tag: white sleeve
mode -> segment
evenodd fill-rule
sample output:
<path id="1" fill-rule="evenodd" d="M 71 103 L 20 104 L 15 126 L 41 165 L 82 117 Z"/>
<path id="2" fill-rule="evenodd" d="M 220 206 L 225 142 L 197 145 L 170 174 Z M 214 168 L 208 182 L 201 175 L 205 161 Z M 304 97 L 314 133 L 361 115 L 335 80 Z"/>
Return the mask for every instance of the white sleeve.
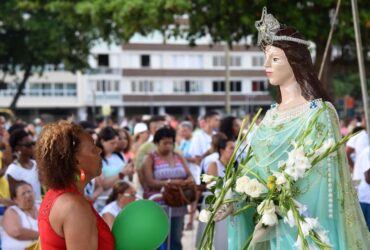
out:
<path id="1" fill-rule="evenodd" d="M 19 176 L 19 174 L 17 170 L 17 166 L 13 165 L 15 164 L 10 164 L 7 169 L 5 173 L 6 178 L 9 174 L 13 179 L 17 180 L 17 176 Z"/>
<path id="2" fill-rule="evenodd" d="M 367 148 L 363 150 L 359 156 L 358 159 L 359 164 L 356 166 L 360 167 L 360 172 L 364 174 L 366 172 L 370 169 L 370 161 L 369 156 L 370 158 L 370 152 L 369 148 Z M 357 160 L 356 161 L 357 163 Z"/>
<path id="3" fill-rule="evenodd" d="M 356 141 L 358 137 L 358 135 L 352 137 L 347 141 L 346 146 L 354 149 L 355 147 Z"/>
<path id="4" fill-rule="evenodd" d="M 191 141 L 191 142 L 188 153 L 193 157 L 198 156 L 202 156 L 200 145 L 200 140 L 199 142 L 200 137 L 198 133 L 195 133 Z"/>

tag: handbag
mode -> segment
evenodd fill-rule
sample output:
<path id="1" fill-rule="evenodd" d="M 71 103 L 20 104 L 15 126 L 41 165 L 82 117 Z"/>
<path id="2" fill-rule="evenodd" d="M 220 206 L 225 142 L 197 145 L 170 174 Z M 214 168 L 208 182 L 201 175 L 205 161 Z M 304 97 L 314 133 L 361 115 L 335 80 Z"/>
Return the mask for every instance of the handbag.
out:
<path id="1" fill-rule="evenodd" d="M 188 184 L 177 184 L 169 182 L 164 188 L 164 190 L 162 194 L 163 195 L 163 199 L 166 204 L 167 205 L 171 207 L 178 207 L 185 206 L 197 200 L 198 193 L 197 192 L 197 188 L 195 184 L 196 183 Z"/>

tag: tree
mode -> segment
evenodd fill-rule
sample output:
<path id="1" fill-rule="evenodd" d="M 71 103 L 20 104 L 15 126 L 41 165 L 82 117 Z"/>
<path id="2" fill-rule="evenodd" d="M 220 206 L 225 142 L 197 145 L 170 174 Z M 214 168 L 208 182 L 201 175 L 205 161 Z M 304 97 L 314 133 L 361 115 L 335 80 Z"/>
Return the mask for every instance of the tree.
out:
<path id="1" fill-rule="evenodd" d="M 4 81 L 6 75 L 16 75 L 17 72 L 22 72 L 22 78 L 15 80 L 18 88 L 9 109 L 15 110 L 17 102 L 20 97 L 29 77 L 33 74 L 42 74 L 46 65 L 63 65 L 65 69 L 73 71 L 88 67 L 87 58 L 93 44 L 100 36 L 96 29 L 91 25 L 90 18 L 79 14 L 75 9 L 75 4 L 71 1 L 46 1 L 9 0 L 5 1 L 0 1 L 0 69 L 3 75 L 1 84 L 8 84 Z"/>

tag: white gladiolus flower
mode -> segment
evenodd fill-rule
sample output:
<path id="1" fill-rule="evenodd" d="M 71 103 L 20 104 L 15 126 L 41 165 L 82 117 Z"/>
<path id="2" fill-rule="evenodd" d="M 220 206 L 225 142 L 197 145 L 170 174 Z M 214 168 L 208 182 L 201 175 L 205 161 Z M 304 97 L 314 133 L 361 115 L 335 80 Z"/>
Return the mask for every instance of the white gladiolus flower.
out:
<path id="1" fill-rule="evenodd" d="M 284 223 L 289 224 L 289 225 L 292 229 L 295 225 L 295 221 L 293 213 L 292 209 L 291 211 L 290 209 L 287 213 L 286 217 L 284 217 Z"/>
<path id="2" fill-rule="evenodd" d="M 309 215 L 308 210 L 306 205 L 304 205 L 297 201 L 293 199 L 294 204 L 296 205 L 298 210 L 301 216 L 302 215 L 306 217 L 310 216 Z"/>
<path id="3" fill-rule="evenodd" d="M 221 195 L 221 190 L 220 189 L 216 189 L 214 195 L 215 193 L 215 197 L 219 197 L 220 193 Z"/>
<path id="4" fill-rule="evenodd" d="M 305 145 L 312 145 L 313 144 L 313 140 L 310 138 L 306 138 L 304 142 Z"/>
<path id="5" fill-rule="evenodd" d="M 234 194 L 232 190 L 230 188 L 225 195 L 224 199 L 227 200 L 233 199 Z"/>
<path id="6" fill-rule="evenodd" d="M 303 146 L 298 147 L 294 149 L 288 153 L 287 168 L 286 167 L 287 173 L 288 173 L 296 180 L 300 177 L 302 177 L 302 172 L 304 172 L 308 169 L 311 168 L 311 164 L 308 158 L 306 157 Z"/>
<path id="7" fill-rule="evenodd" d="M 302 222 L 300 223 L 302 232 L 305 238 L 309 235 L 310 230 L 312 230 L 311 225 L 305 222 Z"/>
<path id="8" fill-rule="evenodd" d="M 318 232 L 317 230 L 317 233 L 319 237 L 320 240 L 326 244 L 331 245 L 330 242 L 328 235 L 327 236 L 328 231 L 323 230 L 319 230 Z"/>
<path id="9" fill-rule="evenodd" d="M 323 153 L 324 152 L 335 145 L 335 140 L 332 138 L 330 138 L 324 142 L 321 148 L 322 148 Z"/>
<path id="10" fill-rule="evenodd" d="M 209 183 L 215 180 L 215 176 L 204 174 L 202 175 L 202 179 L 205 183 Z"/>
<path id="11" fill-rule="evenodd" d="M 254 179 L 251 180 L 247 182 L 245 187 L 244 190 L 246 194 L 254 198 L 256 198 L 260 196 L 264 189 L 264 187 L 258 180 Z"/>
<path id="12" fill-rule="evenodd" d="M 276 178 L 276 185 L 282 185 L 286 183 L 287 182 L 286 178 L 284 174 L 279 172 L 273 172 L 273 176 L 277 177 Z"/>
<path id="13" fill-rule="evenodd" d="M 311 163 L 307 157 L 303 157 L 301 158 L 297 158 L 296 160 L 295 167 L 302 169 L 302 171 L 305 171 L 311 168 Z"/>
<path id="14" fill-rule="evenodd" d="M 317 218 L 305 218 L 306 223 L 308 224 L 311 229 L 315 229 L 320 227 L 320 225 Z"/>
<path id="15" fill-rule="evenodd" d="M 274 212 L 270 212 L 272 213 L 264 213 L 261 219 L 261 221 L 264 225 L 269 226 L 273 226 L 277 224 L 278 223 L 278 219 L 276 213 Z"/>
<path id="16" fill-rule="evenodd" d="M 301 238 L 298 236 L 296 241 L 294 245 L 296 248 L 301 250 L 302 248 L 303 250 L 303 244 Z"/>
<path id="17" fill-rule="evenodd" d="M 204 223 L 208 223 L 208 220 L 209 222 L 211 216 L 211 212 L 205 209 L 204 209 L 200 212 L 199 216 L 199 220 Z"/>
<path id="18" fill-rule="evenodd" d="M 310 244 L 308 246 L 308 250 L 319 250 L 319 248 L 317 248 L 317 247 Z"/>
<path id="19" fill-rule="evenodd" d="M 238 193 L 243 193 L 245 192 L 245 188 L 250 180 L 247 176 L 243 176 L 241 177 L 236 180 L 236 184 L 235 191 L 240 192 Z"/>
<path id="20" fill-rule="evenodd" d="M 213 181 L 209 183 L 206 185 L 207 188 L 210 189 L 216 185 L 216 181 Z"/>
<path id="21" fill-rule="evenodd" d="M 291 177 L 295 181 L 299 180 L 298 179 L 303 177 L 305 172 L 304 169 L 294 167 L 294 166 L 290 167 L 287 167 L 284 171 L 285 173 Z"/>
<path id="22" fill-rule="evenodd" d="M 332 138 L 330 138 L 323 142 L 323 143 L 319 149 L 317 149 L 313 156 L 314 159 L 316 157 L 319 156 L 324 153 L 330 148 L 334 146 L 335 146 L 335 140 Z"/>
<path id="23" fill-rule="evenodd" d="M 268 213 L 275 213 L 275 206 L 272 200 L 264 200 L 257 208 L 257 210 L 258 214 L 263 215 L 261 214 Z"/>

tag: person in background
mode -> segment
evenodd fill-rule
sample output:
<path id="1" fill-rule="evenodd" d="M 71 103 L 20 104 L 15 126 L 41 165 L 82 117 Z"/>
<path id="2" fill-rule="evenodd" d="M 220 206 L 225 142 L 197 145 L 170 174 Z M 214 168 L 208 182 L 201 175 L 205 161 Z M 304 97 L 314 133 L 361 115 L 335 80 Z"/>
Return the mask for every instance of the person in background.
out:
<path id="1" fill-rule="evenodd" d="M 124 158 L 125 162 L 131 162 L 133 156 L 131 151 L 132 139 L 129 133 L 126 129 L 122 128 L 117 130 L 118 137 L 118 142 L 116 150 L 117 152 L 121 152 Z"/>
<path id="2" fill-rule="evenodd" d="M 132 163 L 126 163 L 123 156 L 120 152 L 116 152 L 119 140 L 117 132 L 111 127 L 105 127 L 99 132 L 97 146 L 102 149 L 101 153 L 102 161 L 102 174 L 97 178 L 96 182 L 103 187 L 104 191 L 101 195 L 102 198 L 109 195 L 115 183 L 119 181 L 124 179 L 126 177 L 131 178 L 134 172 L 134 169 Z M 102 200 L 98 200 L 96 203 L 96 207 L 99 211 L 103 207 L 105 202 Z"/>
<path id="3" fill-rule="evenodd" d="M 135 187 L 140 195 L 143 193 L 143 187 L 144 183 L 142 169 L 146 156 L 155 151 L 156 149 L 156 145 L 153 141 L 153 137 L 156 132 L 161 128 L 165 126 L 165 118 L 162 116 L 153 116 L 149 122 L 149 125 L 151 134 L 148 141 L 142 145 L 140 147 L 137 152 L 137 153 L 134 158 L 134 165 L 136 169 L 137 173 L 134 177 L 134 181 L 133 182 Z"/>
<path id="4" fill-rule="evenodd" d="M 91 136 L 79 126 L 65 121 L 60 122 L 52 123 L 45 126 L 37 141 L 35 154 L 41 179 L 48 190 L 41 204 L 38 220 L 41 248 L 43 250 L 74 250 L 87 249 L 110 250 L 114 250 L 114 238 L 108 226 L 92 206 L 86 199 L 83 193 L 86 184 L 102 173 L 101 149 L 95 145 Z"/>
<path id="5" fill-rule="evenodd" d="M 38 136 L 41 132 L 44 125 L 44 123 L 42 119 L 40 118 L 36 118 L 35 120 L 34 118 L 34 123 L 35 129 L 36 139 Z"/>
<path id="6" fill-rule="evenodd" d="M 109 196 L 106 202 L 107 205 L 104 207 L 101 213 L 102 217 L 107 224 L 112 229 L 113 224 L 116 217 L 121 210 L 127 205 L 132 202 L 136 200 L 136 192 L 135 188 L 128 183 L 124 181 L 120 181 L 115 184 L 112 190 L 112 192 Z"/>
<path id="7" fill-rule="evenodd" d="M 104 117 L 97 117 L 96 120 L 96 126 L 95 130 L 96 134 L 99 134 L 101 130 L 107 126 L 107 123 Z"/>
<path id="8" fill-rule="evenodd" d="M 219 142 L 218 140 L 217 151 L 220 157 L 215 161 L 211 162 L 208 168 L 207 173 L 208 175 L 217 176 L 223 178 L 225 174 L 225 169 L 227 165 L 230 160 L 232 155 L 235 148 L 235 143 L 233 139 L 227 138 L 220 138 Z M 227 220 L 223 220 L 216 223 L 216 227 L 214 241 L 214 246 L 216 250 L 228 250 L 228 227 Z"/>
<path id="9" fill-rule="evenodd" d="M 140 147 L 148 141 L 150 137 L 150 132 L 149 134 L 148 126 L 144 123 L 137 123 L 134 128 L 133 136 L 132 153 L 135 157 Z"/>
<path id="10" fill-rule="evenodd" d="M 190 146 L 189 153 L 192 157 L 196 159 L 196 165 L 200 166 L 199 165 L 201 161 L 205 156 L 206 152 L 210 149 L 211 145 L 212 138 L 211 137 L 214 133 L 218 131 L 220 124 L 220 115 L 215 111 L 208 111 L 204 117 L 205 121 L 205 123 L 204 128 L 195 132 L 193 135 L 192 141 Z"/>
<path id="11" fill-rule="evenodd" d="M 208 150 L 207 155 L 201 162 L 200 166 L 202 173 L 206 173 L 208 172 L 208 168 L 211 162 L 218 160 L 219 158 L 220 157 L 217 149 L 218 149 L 219 141 L 222 139 L 227 139 L 227 137 L 225 134 L 221 133 L 217 133 L 212 136 L 212 141 L 211 148 Z"/>
<path id="12" fill-rule="evenodd" d="M 240 120 L 233 116 L 227 116 L 222 119 L 220 124 L 220 128 L 219 132 L 220 132 L 226 135 L 228 139 L 229 139 L 235 142 L 237 140 L 241 125 L 239 124 L 241 123 Z"/>
<path id="13" fill-rule="evenodd" d="M 98 136 L 95 130 L 96 129 L 93 123 L 92 123 L 88 121 L 80 121 L 79 124 L 85 131 L 91 135 L 95 143 L 97 141 L 98 137 Z"/>
<path id="14" fill-rule="evenodd" d="M 39 237 L 37 220 L 38 216 L 38 209 L 35 205 L 35 195 L 32 187 L 29 183 L 22 181 L 17 182 L 11 195 L 15 205 L 8 207 L 2 220 L 2 230 L 0 230 L 1 234 L 1 250 L 23 250 L 34 241 L 36 241 Z"/>
<path id="15" fill-rule="evenodd" d="M 10 192 L 12 192 L 15 186 L 17 181 L 24 181 L 31 184 L 35 193 L 36 201 L 41 202 L 41 187 L 37 170 L 37 165 L 35 160 L 33 160 L 35 143 L 31 135 L 21 128 L 12 132 L 9 139 L 9 143 L 11 147 L 16 158 L 8 167 L 6 171 L 6 176 L 9 182 Z"/>
<path id="16" fill-rule="evenodd" d="M 8 165 L 12 162 L 12 152 L 11 148 L 9 144 L 9 134 L 6 130 L 5 127 L 6 121 L 5 117 L 1 116 L 0 117 L 0 215 L 3 215 L 6 206 L 14 205 L 14 202 L 10 199 L 10 195 L 9 184 L 7 179 L 5 175 Z"/>
<path id="17" fill-rule="evenodd" d="M 157 145 L 157 149 L 146 157 L 143 168 L 144 186 L 145 193 L 144 194 L 144 198 L 150 198 L 154 195 L 159 194 L 164 187 L 169 183 L 180 184 L 189 184 L 193 183 L 193 178 L 187 164 L 185 159 L 175 152 L 175 145 L 176 131 L 169 127 L 163 127 L 155 133 L 153 142 Z M 187 211 L 186 206 L 182 207 L 170 207 L 170 211 L 171 229 L 169 237 L 169 241 L 170 249 L 177 250 L 182 250 L 181 238 L 184 225 L 184 217 Z M 157 202 L 162 205 L 165 205 L 162 199 Z"/>
<path id="18" fill-rule="evenodd" d="M 354 162 L 356 161 L 356 157 L 361 154 L 362 150 L 369 146 L 369 140 L 367 132 L 365 128 L 366 128 L 366 124 L 365 115 L 363 115 L 362 118 L 361 122 L 357 127 L 353 129 L 353 133 L 360 131 L 359 133 L 349 139 L 346 145 L 346 153 L 350 169 L 353 174 L 354 179 L 359 179 L 354 168 Z"/>
<path id="19" fill-rule="evenodd" d="M 357 191 L 359 202 L 364 215 L 367 226 L 370 232 L 370 148 L 368 145 L 356 158 L 355 166 L 355 170 L 357 174 L 355 178 L 360 180 L 359 187 L 358 185 Z"/>
<path id="20" fill-rule="evenodd" d="M 200 176 L 201 172 L 199 167 L 193 163 L 196 163 L 195 159 L 190 156 L 189 152 L 191 141 L 193 130 L 193 126 L 191 122 L 187 121 L 184 121 L 180 123 L 179 129 L 179 133 L 182 139 L 179 146 L 180 151 L 181 149 L 182 155 L 186 160 L 188 164 L 190 170 L 196 183 L 196 184 L 200 184 Z M 191 230 L 194 228 L 193 223 L 194 219 L 194 215 L 197 207 L 198 201 L 194 201 L 189 207 L 190 207 L 189 212 L 190 216 L 189 217 L 189 221 L 186 225 L 186 230 Z M 199 192 L 198 197 L 202 196 Z"/>

